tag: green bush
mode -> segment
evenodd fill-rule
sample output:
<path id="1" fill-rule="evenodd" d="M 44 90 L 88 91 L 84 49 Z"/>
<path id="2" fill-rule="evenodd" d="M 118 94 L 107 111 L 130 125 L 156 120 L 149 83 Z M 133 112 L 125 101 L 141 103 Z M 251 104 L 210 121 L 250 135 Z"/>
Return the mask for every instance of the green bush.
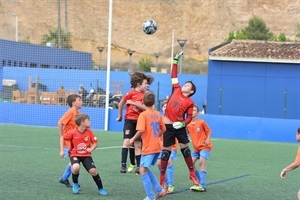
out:
<path id="1" fill-rule="evenodd" d="M 151 72 L 151 67 L 154 67 L 154 65 L 149 55 L 146 55 L 140 59 L 139 62 L 139 69 L 144 72 Z"/>

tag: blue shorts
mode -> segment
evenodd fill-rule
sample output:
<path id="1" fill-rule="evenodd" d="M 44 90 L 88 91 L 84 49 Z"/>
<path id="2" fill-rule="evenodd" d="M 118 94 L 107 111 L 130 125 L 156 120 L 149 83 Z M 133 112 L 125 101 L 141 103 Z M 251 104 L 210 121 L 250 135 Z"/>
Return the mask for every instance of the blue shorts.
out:
<path id="1" fill-rule="evenodd" d="M 177 159 L 177 151 L 176 150 L 172 150 L 171 152 L 170 159 L 174 161 L 178 160 Z M 161 150 L 158 158 L 159 159 L 161 159 L 162 153 L 162 152 Z"/>
<path id="2" fill-rule="evenodd" d="M 64 147 L 64 158 L 68 158 L 69 156 L 69 148 L 68 147 Z"/>
<path id="3" fill-rule="evenodd" d="M 153 165 L 155 165 L 159 155 L 159 153 L 152 153 L 154 154 L 141 155 L 140 166 L 142 167 L 149 168 Z"/>
<path id="4" fill-rule="evenodd" d="M 202 151 L 198 152 L 193 151 L 191 155 L 193 159 L 194 158 L 199 159 L 199 158 L 203 158 L 207 160 L 208 160 L 210 153 L 210 151 L 206 150 L 200 150 Z"/>

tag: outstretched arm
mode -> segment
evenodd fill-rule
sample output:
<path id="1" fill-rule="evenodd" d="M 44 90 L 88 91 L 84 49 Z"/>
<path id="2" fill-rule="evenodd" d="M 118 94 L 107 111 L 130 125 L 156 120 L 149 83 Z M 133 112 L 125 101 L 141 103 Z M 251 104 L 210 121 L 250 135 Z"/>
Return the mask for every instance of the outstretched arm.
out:
<path id="1" fill-rule="evenodd" d="M 296 157 L 294 161 L 295 162 L 293 162 L 289 165 L 283 169 L 282 170 L 280 174 L 280 177 L 283 179 L 285 179 L 286 175 L 286 172 L 293 170 L 299 167 L 300 165 L 300 147 L 298 147 L 298 149 Z M 297 135 L 298 137 L 298 134 Z"/>
<path id="2" fill-rule="evenodd" d="M 172 68 L 171 71 L 171 77 L 172 85 L 178 84 L 178 76 L 177 78 L 178 70 L 178 62 L 180 58 L 183 54 L 183 51 L 181 52 L 174 57 L 173 62 Z"/>
<path id="3" fill-rule="evenodd" d="M 294 162 L 292 163 L 286 167 L 281 171 L 280 176 L 282 179 L 285 179 L 286 175 L 286 172 L 293 170 L 299 167 L 300 163 Z"/>

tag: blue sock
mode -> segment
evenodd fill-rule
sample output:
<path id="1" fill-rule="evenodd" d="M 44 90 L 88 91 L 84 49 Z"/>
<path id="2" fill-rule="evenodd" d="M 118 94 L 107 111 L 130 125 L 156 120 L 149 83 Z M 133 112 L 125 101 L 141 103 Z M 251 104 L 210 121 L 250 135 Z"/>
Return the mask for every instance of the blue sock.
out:
<path id="1" fill-rule="evenodd" d="M 141 175 L 141 177 L 144 187 L 146 194 L 150 199 L 155 199 L 155 196 L 152 190 L 152 187 L 150 179 L 148 175 L 148 173 Z"/>
<path id="2" fill-rule="evenodd" d="M 199 170 L 195 170 L 195 173 L 198 180 L 200 183 L 201 178 Z M 202 184 L 201 183 L 201 185 L 202 185 Z"/>
<path id="3" fill-rule="evenodd" d="M 148 168 L 147 173 L 151 183 L 155 189 L 156 192 L 161 192 L 162 188 L 163 189 L 156 178 L 152 171 L 149 169 Z"/>
<path id="4" fill-rule="evenodd" d="M 166 180 L 168 181 L 167 183 L 168 187 L 170 185 L 174 185 L 174 180 L 173 182 L 174 178 L 174 165 L 172 164 L 168 166 L 167 169 L 167 175 Z"/>
<path id="5" fill-rule="evenodd" d="M 70 176 L 72 172 L 71 171 L 71 166 L 68 164 L 64 172 L 64 173 L 61 178 L 64 180 L 67 180 Z"/>
<path id="6" fill-rule="evenodd" d="M 205 171 L 201 171 L 200 174 L 200 181 L 199 179 L 201 186 L 202 184 L 202 187 L 206 188 L 206 182 L 207 172 Z"/>

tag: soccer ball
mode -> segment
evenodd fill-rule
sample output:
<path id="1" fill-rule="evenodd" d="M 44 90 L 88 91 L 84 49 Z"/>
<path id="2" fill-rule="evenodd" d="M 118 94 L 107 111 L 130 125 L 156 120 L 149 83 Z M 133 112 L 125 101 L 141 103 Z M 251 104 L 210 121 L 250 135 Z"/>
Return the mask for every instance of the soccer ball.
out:
<path id="1" fill-rule="evenodd" d="M 143 30 L 145 33 L 150 35 L 155 33 L 157 29 L 157 25 L 155 21 L 151 19 L 149 19 L 143 22 L 143 27 L 142 25 Z"/>

